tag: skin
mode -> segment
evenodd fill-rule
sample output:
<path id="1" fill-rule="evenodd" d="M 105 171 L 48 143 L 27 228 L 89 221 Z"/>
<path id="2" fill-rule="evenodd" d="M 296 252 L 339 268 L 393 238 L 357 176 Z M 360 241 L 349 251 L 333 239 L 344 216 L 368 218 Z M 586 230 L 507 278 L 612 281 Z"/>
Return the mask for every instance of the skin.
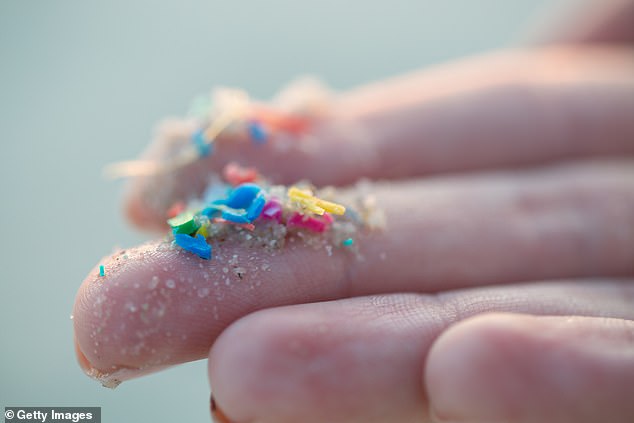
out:
<path id="1" fill-rule="evenodd" d="M 129 185 L 125 208 L 132 221 L 145 228 L 164 230 L 164 206 L 148 201 L 162 184 L 165 205 L 201 190 L 206 173 L 237 157 L 281 183 L 307 177 L 318 184 L 347 185 L 362 177 L 384 180 L 373 188 L 387 218 L 387 230 L 358 235 L 354 243 L 366 259 L 361 263 L 339 248 L 331 255 L 295 243 L 276 253 L 225 245 L 215 261 L 203 262 L 157 241 L 103 259 L 108 274 L 100 279 L 95 268 L 80 287 L 74 310 L 75 340 L 80 364 L 87 372 L 125 380 L 191 360 L 208 358 L 217 419 L 238 422 L 631 422 L 634 418 L 631 388 L 634 384 L 634 61 L 631 19 L 634 2 L 603 2 L 541 38 L 537 45 L 468 59 L 347 92 L 336 98 L 333 113 L 316 128 L 320 147 L 312 151 L 260 149 L 256 152 L 238 138 L 214 155 L 165 180 L 138 178 Z M 192 122 L 174 121 L 164 125 L 146 156 L 160 157 L 177 138 L 189 136 Z M 222 271 L 234 253 L 247 270 L 241 277 Z M 339 129 L 343 127 L 364 128 L 363 137 Z"/>

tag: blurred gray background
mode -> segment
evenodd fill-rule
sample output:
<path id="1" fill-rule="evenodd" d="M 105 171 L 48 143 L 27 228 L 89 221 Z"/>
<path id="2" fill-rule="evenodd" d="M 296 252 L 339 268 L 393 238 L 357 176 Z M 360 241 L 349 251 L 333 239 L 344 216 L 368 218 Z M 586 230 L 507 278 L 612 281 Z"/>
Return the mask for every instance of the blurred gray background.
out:
<path id="1" fill-rule="evenodd" d="M 0 1 L 0 333 L 2 337 L 0 368 L 0 406 L 79 405 L 102 406 L 103 422 L 207 422 L 209 393 L 205 363 L 201 361 L 127 383 L 112 391 L 85 377 L 75 362 L 70 315 L 76 289 L 92 266 L 116 245 L 127 247 L 146 238 L 127 224 L 120 211 L 121 183 L 102 180 L 100 171 L 106 163 L 135 157 L 143 148 L 161 117 L 185 114 L 192 98 L 218 84 L 244 87 L 256 97 L 268 98 L 294 76 L 310 73 L 321 77 L 333 87 L 341 90 L 369 81 L 467 55 L 514 44 L 547 6 L 562 2 L 541 0 L 416 1 L 295 1 L 289 0 L 253 2 L 185 1 Z"/>

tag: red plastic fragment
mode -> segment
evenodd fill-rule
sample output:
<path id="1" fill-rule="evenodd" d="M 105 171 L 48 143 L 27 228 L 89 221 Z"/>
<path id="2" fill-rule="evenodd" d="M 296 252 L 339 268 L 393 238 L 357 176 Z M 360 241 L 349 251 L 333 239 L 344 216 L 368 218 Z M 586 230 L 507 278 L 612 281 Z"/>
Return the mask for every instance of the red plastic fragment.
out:
<path id="1" fill-rule="evenodd" d="M 224 179 L 232 185 L 235 186 L 239 185 L 243 183 L 253 182 L 258 179 L 258 173 L 256 169 L 252 167 L 243 167 L 234 162 L 231 162 L 226 165 L 223 170 L 223 175 Z"/>
<path id="2" fill-rule="evenodd" d="M 184 212 L 186 208 L 186 204 L 185 203 L 181 201 L 176 201 L 167 211 L 167 217 L 171 219 L 177 216 L 183 212 Z"/>

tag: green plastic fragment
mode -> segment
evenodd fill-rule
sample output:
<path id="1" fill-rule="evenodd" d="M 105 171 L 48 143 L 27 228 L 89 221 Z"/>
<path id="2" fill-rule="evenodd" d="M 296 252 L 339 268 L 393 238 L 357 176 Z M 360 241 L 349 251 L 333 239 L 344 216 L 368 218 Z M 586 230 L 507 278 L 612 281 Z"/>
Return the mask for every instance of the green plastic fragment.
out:
<path id="1" fill-rule="evenodd" d="M 194 214 L 188 211 L 182 213 L 175 217 L 168 220 L 168 224 L 172 227 L 174 233 L 185 234 L 189 235 L 197 231 L 200 225 L 195 218 Z"/>
<path id="2" fill-rule="evenodd" d="M 105 275 L 105 269 L 104 265 L 100 265 L 99 268 L 99 275 L 100 277 L 104 277 Z"/>
<path id="3" fill-rule="evenodd" d="M 354 244 L 354 240 L 352 238 L 348 238 L 342 242 L 343 246 L 352 246 Z"/>

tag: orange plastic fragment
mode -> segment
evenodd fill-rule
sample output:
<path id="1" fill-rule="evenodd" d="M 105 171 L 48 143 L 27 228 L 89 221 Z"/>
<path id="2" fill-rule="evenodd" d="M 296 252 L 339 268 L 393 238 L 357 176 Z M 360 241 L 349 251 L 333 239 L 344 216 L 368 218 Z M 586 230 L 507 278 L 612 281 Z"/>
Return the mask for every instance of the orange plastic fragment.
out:
<path id="1" fill-rule="evenodd" d="M 273 129 L 292 133 L 298 135 L 307 131 L 311 123 L 309 118 L 298 116 L 296 116 L 274 110 L 261 107 L 256 107 L 253 111 L 253 118 L 267 126 Z"/>

